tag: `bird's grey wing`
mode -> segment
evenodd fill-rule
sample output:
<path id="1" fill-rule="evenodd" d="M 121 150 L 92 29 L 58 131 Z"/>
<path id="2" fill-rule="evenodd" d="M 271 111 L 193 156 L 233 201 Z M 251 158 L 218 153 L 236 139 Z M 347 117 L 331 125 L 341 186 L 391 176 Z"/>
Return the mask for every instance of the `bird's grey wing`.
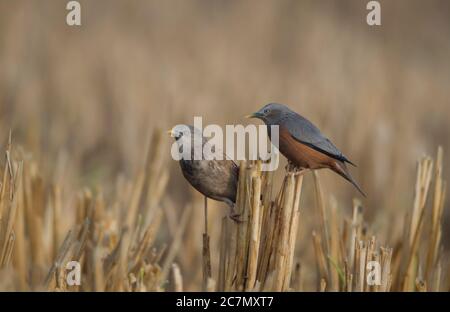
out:
<path id="1" fill-rule="evenodd" d="M 239 168 L 233 161 L 227 160 L 213 160 L 208 162 L 209 171 L 212 179 L 210 186 L 212 193 L 211 195 L 219 200 L 228 199 L 234 203 L 236 199 L 237 190 L 238 182 Z"/>
<path id="2" fill-rule="evenodd" d="M 336 159 L 347 162 L 353 165 L 342 153 L 328 138 L 324 136 L 318 128 L 307 119 L 297 114 L 294 115 L 292 114 L 283 119 L 281 125 L 285 127 L 289 131 L 293 138 L 302 143 L 316 150 Z"/>
<path id="3" fill-rule="evenodd" d="M 231 158 L 221 149 L 215 145 L 212 146 L 207 148 L 207 150 L 211 149 L 212 152 L 217 153 L 215 152 L 223 154 L 222 159 L 225 160 L 232 162 L 235 167 L 237 168 L 239 167 L 237 163 Z M 207 140 L 205 140 L 204 146 L 207 144 L 209 144 L 209 141 Z"/>
<path id="4" fill-rule="evenodd" d="M 211 171 L 214 176 L 227 178 L 237 185 L 238 178 L 239 174 L 239 167 L 234 161 L 229 159 L 224 159 L 226 160 L 218 160 L 208 161 L 209 166 Z M 225 153 L 224 156 L 226 156 Z"/>
<path id="5" fill-rule="evenodd" d="M 222 177 L 224 181 L 228 181 L 228 183 L 232 183 L 237 189 L 237 184 L 239 173 L 239 165 L 224 152 L 220 147 L 214 145 L 206 148 L 206 150 L 211 150 L 213 153 L 222 154 L 222 160 L 217 160 L 209 161 L 210 168 L 211 174 L 217 176 Z M 205 140 L 204 146 L 209 143 L 209 140 Z M 235 191 L 234 194 L 235 197 Z"/>

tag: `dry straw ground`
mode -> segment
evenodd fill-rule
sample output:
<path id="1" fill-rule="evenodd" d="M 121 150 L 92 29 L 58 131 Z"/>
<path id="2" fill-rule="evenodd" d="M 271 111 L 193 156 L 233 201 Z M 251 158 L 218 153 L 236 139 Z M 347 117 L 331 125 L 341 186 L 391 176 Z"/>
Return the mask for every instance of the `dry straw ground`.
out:
<path id="1" fill-rule="evenodd" d="M 445 195 L 448 189 L 450 154 L 450 95 L 448 89 L 450 82 L 449 1 L 382 1 L 382 27 L 374 29 L 365 25 L 365 1 L 263 1 L 257 6 L 251 1 L 82 1 L 84 23 L 78 30 L 64 25 L 66 11 L 59 0 L 0 1 L 0 130 L 1 150 L 4 155 L 0 188 L 0 290 L 9 290 L 289 290 L 350 290 L 354 291 L 415 290 L 449 290 L 449 207 Z M 283 162 L 274 174 L 260 173 L 257 163 L 242 163 L 238 206 L 247 221 L 238 225 L 225 218 L 226 206 L 208 200 L 208 219 L 205 226 L 203 198 L 190 189 L 169 153 L 171 140 L 159 132 L 181 122 L 192 123 L 194 116 L 203 116 L 206 123 L 245 123 L 244 116 L 270 101 L 283 102 L 315 122 L 358 167 L 351 171 L 369 196 L 362 200 L 349 184 L 326 170 L 302 176 L 285 175 Z M 82 271 L 82 285 L 75 287 L 66 285 L 64 264 L 69 260 L 80 260 Z M 381 285 L 372 287 L 364 283 L 367 274 L 365 262 L 379 260 L 382 272 Z"/>
<path id="2" fill-rule="evenodd" d="M 447 183 L 442 180 L 443 151 L 439 148 L 435 165 L 431 158 L 425 156 L 418 164 L 414 200 L 403 221 L 403 238 L 389 242 L 390 246 L 381 246 L 373 230 L 365 223 L 360 201 L 354 200 L 352 218 L 345 218 L 334 200 L 327 203 L 317 172 L 313 173 L 315 185 L 316 205 L 321 225 L 307 238 L 297 236 L 304 217 L 300 205 L 304 174 L 287 173 L 279 191 L 274 188 L 272 172 L 261 172 L 259 162 L 241 162 L 236 206 L 243 222 L 237 223 L 224 216 L 221 222 L 220 236 L 215 253 L 211 253 L 208 225 L 206 218 L 202 244 L 202 289 L 207 290 L 286 291 L 303 289 L 303 271 L 300 257 L 295 256 L 296 239 L 308 239 L 314 247 L 317 289 L 323 291 L 379 291 L 400 290 L 437 291 L 448 290 L 449 282 L 444 254 L 441 247 L 443 210 Z M 132 291 L 184 290 L 184 275 L 176 261 L 185 237 L 191 234 L 186 230 L 193 205 L 186 206 L 179 218 L 175 216 L 176 229 L 169 244 L 157 244 L 156 237 L 162 231 L 164 211 L 159 204 L 166 187 L 168 176 L 166 170 L 156 168 L 155 150 L 149 153 L 145 167 L 134 180 L 117 186 L 115 198 L 106 206 L 101 193 L 93 195 L 88 189 L 79 193 L 75 205 L 75 215 L 68 217 L 63 214 L 59 185 L 46 185 L 33 163 L 15 160 L 10 138 L 6 152 L 0 195 L 0 268 L 6 278 L 2 279 L 2 289 L 33 290 Z M 68 285 L 66 264 L 71 261 L 79 261 L 82 269 L 82 282 L 80 286 Z M 367 282 L 373 269 L 367 265 L 373 260 L 380 264 L 378 282 L 373 285 Z M 63 219 L 73 220 L 71 228 L 66 234 L 62 232 Z M 151 145 L 158 150 L 160 137 L 157 133 Z M 211 256 L 219 260 L 217 270 L 212 270 Z M 430 187 L 433 180 L 434 189 Z"/>

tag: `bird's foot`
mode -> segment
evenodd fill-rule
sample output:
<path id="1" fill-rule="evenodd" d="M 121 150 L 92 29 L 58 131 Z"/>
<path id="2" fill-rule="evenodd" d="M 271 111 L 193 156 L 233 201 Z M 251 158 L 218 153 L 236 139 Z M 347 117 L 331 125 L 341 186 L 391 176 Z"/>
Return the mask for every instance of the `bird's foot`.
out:
<path id="1" fill-rule="evenodd" d="M 286 164 L 285 169 L 288 173 L 294 171 L 296 167 L 291 161 L 288 161 L 287 166 Z"/>
<path id="2" fill-rule="evenodd" d="M 285 168 L 287 172 L 297 176 L 297 175 L 301 175 L 305 173 L 307 170 L 306 168 L 302 168 L 296 165 L 289 161 Z"/>
<path id="3" fill-rule="evenodd" d="M 231 207 L 230 205 L 230 210 L 228 215 L 230 219 L 237 223 L 241 223 L 244 221 L 241 218 L 241 214 L 236 212 L 234 205 L 232 205 Z"/>
<path id="4" fill-rule="evenodd" d="M 231 213 L 230 215 L 229 213 L 229 218 L 235 222 L 239 224 L 244 222 L 243 221 L 241 218 L 241 214 L 237 213 Z"/>

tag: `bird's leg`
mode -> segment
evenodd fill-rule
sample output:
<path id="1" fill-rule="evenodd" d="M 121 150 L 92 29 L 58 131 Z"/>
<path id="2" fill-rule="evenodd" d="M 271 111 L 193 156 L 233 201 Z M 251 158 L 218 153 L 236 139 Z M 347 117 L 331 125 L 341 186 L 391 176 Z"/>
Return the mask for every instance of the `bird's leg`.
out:
<path id="1" fill-rule="evenodd" d="M 207 198 L 208 197 L 204 196 L 204 220 L 205 218 L 204 223 L 204 228 L 205 232 L 204 232 L 207 236 L 208 232 L 207 221 L 208 217 Z"/>

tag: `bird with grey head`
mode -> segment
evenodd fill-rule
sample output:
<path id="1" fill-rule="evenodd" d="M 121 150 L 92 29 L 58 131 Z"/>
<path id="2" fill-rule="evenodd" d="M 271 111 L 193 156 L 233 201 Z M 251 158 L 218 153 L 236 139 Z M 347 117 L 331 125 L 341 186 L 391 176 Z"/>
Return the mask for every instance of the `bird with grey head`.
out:
<path id="1" fill-rule="evenodd" d="M 235 206 L 238 182 L 239 168 L 237 164 L 232 160 L 228 158 L 226 154 L 221 151 L 215 151 L 215 154 L 222 153 L 222 159 L 213 159 L 212 155 L 203 155 L 208 152 L 209 148 L 204 148 L 205 144 L 209 144 L 207 138 L 205 138 L 200 130 L 190 125 L 177 125 L 167 132 L 174 138 L 179 149 L 186 148 L 190 149 L 187 154 L 183 154 L 179 162 L 182 173 L 186 180 L 198 191 L 206 197 L 215 200 L 225 202 L 229 207 L 229 217 L 236 222 L 240 222 L 239 215 L 235 210 Z M 202 155 L 201 159 L 195 159 L 195 148 L 200 148 Z M 190 158 L 184 156 L 190 154 Z M 212 146 L 213 149 L 218 147 Z"/>
<path id="2" fill-rule="evenodd" d="M 279 150 L 288 160 L 290 164 L 302 170 L 307 169 L 312 170 L 326 168 L 330 169 L 351 183 L 364 197 L 366 196 L 360 187 L 352 177 L 347 167 L 346 162 L 355 166 L 327 137 L 323 135 L 319 129 L 311 122 L 302 116 L 282 104 L 274 103 L 269 103 L 256 112 L 246 117 L 249 118 L 257 118 L 263 121 L 268 127 L 269 136 L 271 139 L 271 126 L 278 126 L 279 140 Z"/>

